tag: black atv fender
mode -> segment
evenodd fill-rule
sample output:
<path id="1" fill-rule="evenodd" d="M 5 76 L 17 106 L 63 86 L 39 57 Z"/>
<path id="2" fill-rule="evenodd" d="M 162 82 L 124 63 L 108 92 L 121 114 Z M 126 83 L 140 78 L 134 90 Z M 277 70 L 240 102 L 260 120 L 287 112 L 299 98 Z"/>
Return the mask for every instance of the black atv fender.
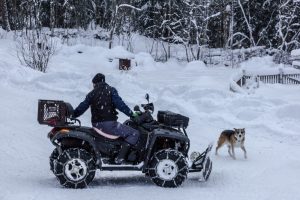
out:
<path id="1" fill-rule="evenodd" d="M 60 146 L 59 143 L 60 141 L 74 139 L 78 139 L 82 141 L 81 145 L 83 146 L 83 145 L 87 143 L 91 148 L 91 149 L 95 155 L 97 160 L 97 164 L 101 169 L 101 155 L 99 147 L 101 148 L 100 145 L 96 145 L 96 143 L 93 137 L 83 132 L 78 131 L 74 130 L 69 130 L 68 132 L 64 131 L 58 131 L 51 139 L 52 144 L 56 146 Z"/>
<path id="2" fill-rule="evenodd" d="M 148 149 L 146 153 L 146 157 L 144 161 L 144 165 L 143 172 L 147 171 L 146 170 L 150 160 L 153 153 L 152 151 L 158 139 L 161 138 L 170 139 L 180 141 L 186 143 L 186 147 L 185 148 L 181 153 L 186 156 L 188 155 L 189 145 L 190 145 L 190 141 L 188 137 L 182 133 L 176 130 L 172 130 L 159 128 L 160 129 L 155 129 L 151 134 L 147 144 L 146 147 Z"/>

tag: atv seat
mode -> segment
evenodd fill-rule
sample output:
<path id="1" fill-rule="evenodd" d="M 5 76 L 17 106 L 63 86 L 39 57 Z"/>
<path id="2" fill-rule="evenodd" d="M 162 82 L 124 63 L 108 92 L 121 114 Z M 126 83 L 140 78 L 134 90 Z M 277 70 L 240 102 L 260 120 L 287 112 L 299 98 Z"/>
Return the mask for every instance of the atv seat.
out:
<path id="1" fill-rule="evenodd" d="M 115 140 L 119 138 L 119 136 L 116 136 L 105 133 L 101 130 L 97 128 L 93 127 L 93 128 L 97 133 L 106 138 L 110 139 Z"/>
<path id="2" fill-rule="evenodd" d="M 81 126 L 81 127 L 76 128 L 77 131 L 84 132 L 90 135 L 95 138 L 99 139 L 103 141 L 105 141 L 109 143 L 114 143 L 118 144 L 122 142 L 123 142 L 123 138 L 119 137 L 115 139 L 111 139 L 102 135 L 97 132 L 96 131 L 94 128 Z"/>

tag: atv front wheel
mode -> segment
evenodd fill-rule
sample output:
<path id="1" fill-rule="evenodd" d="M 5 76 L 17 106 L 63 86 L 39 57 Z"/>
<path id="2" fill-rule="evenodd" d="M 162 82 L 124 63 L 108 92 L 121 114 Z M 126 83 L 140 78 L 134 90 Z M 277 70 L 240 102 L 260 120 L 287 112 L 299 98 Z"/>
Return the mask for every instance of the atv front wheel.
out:
<path id="1" fill-rule="evenodd" d="M 50 168 L 51 171 L 54 172 L 54 166 L 57 159 L 59 155 L 59 152 L 57 148 L 55 148 L 51 154 L 49 158 Z"/>
<path id="2" fill-rule="evenodd" d="M 151 160 L 149 169 L 149 174 L 153 182 L 157 185 L 163 187 L 169 187 L 173 188 L 179 186 L 186 180 L 188 172 L 188 164 L 185 158 L 181 152 L 175 150 L 169 149 L 165 149 L 155 153 Z"/>
<path id="3" fill-rule="evenodd" d="M 96 168 L 95 161 L 93 157 L 90 153 L 83 149 L 75 148 L 71 148 L 73 149 L 68 149 L 64 151 L 59 156 L 56 162 L 55 169 L 55 174 L 60 182 L 60 184 L 68 188 L 84 188 L 94 179 Z"/>

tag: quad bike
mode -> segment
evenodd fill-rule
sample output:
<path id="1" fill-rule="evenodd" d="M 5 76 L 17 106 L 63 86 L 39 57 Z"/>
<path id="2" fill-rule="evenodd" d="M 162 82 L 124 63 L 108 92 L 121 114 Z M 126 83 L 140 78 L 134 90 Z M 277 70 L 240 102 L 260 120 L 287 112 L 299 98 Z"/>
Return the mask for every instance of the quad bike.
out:
<path id="1" fill-rule="evenodd" d="M 140 114 L 136 119 L 128 119 L 123 123 L 127 125 L 139 130 L 140 136 L 136 146 L 132 146 L 126 158 L 126 165 L 115 164 L 115 159 L 119 152 L 124 140 L 120 138 L 116 139 L 110 139 L 101 135 L 94 128 L 81 126 L 81 122 L 77 119 L 72 118 L 73 107 L 70 104 L 62 101 L 44 100 L 39 100 L 38 109 L 38 120 L 40 124 L 45 124 L 54 128 L 47 135 L 55 147 L 50 157 L 50 168 L 61 184 L 68 188 L 84 188 L 94 179 L 96 169 L 113 171 L 116 170 L 128 170 L 140 171 L 150 178 L 157 185 L 163 187 L 178 187 L 185 181 L 189 172 L 196 172 L 200 174 L 200 179 L 207 181 L 212 170 L 212 163 L 209 156 L 212 146 L 210 144 L 203 153 L 193 152 L 189 159 L 188 154 L 190 146 L 190 141 L 186 132 L 189 120 L 190 119 L 182 115 L 167 111 L 158 111 L 157 120 L 154 120 L 152 116 L 154 109 L 153 103 L 149 103 L 149 96 L 147 93 L 146 97 L 148 104 L 142 104 L 144 111 L 140 111 L 139 106 L 135 106 L 134 110 Z"/>

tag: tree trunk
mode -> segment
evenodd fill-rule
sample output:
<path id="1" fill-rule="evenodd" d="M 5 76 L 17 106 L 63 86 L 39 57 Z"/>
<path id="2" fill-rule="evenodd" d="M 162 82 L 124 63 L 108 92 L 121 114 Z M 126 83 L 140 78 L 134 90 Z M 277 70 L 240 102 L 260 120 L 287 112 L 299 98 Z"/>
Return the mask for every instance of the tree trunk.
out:
<path id="1" fill-rule="evenodd" d="M 3 14 L 2 12 L 3 16 L 3 21 L 4 27 L 6 31 L 11 31 L 11 29 L 9 19 L 9 15 L 8 11 L 7 0 L 2 0 L 2 2 L 3 10 L 2 8 Z"/>
<path id="2" fill-rule="evenodd" d="M 251 47 L 256 46 L 256 44 L 254 40 L 253 35 L 252 27 L 248 19 L 246 16 L 244 9 L 240 0 L 238 0 L 238 3 L 243 15 L 245 21 L 249 32 L 250 43 Z"/>
<path id="3" fill-rule="evenodd" d="M 113 44 L 113 38 L 116 24 L 117 16 L 118 9 L 117 5 L 118 6 L 116 2 L 114 1 L 112 1 L 111 8 L 110 7 L 112 14 L 112 20 L 110 28 L 109 39 L 109 49 L 111 49 Z"/>
<path id="4" fill-rule="evenodd" d="M 52 0 L 50 2 L 50 25 L 51 35 L 54 35 L 55 21 L 55 8 L 54 1 Z"/>
<path id="5" fill-rule="evenodd" d="M 113 37 L 115 28 L 116 20 L 116 16 L 115 15 L 117 14 L 114 14 L 113 19 L 111 25 L 109 36 L 109 49 L 111 49 L 113 44 Z"/>

